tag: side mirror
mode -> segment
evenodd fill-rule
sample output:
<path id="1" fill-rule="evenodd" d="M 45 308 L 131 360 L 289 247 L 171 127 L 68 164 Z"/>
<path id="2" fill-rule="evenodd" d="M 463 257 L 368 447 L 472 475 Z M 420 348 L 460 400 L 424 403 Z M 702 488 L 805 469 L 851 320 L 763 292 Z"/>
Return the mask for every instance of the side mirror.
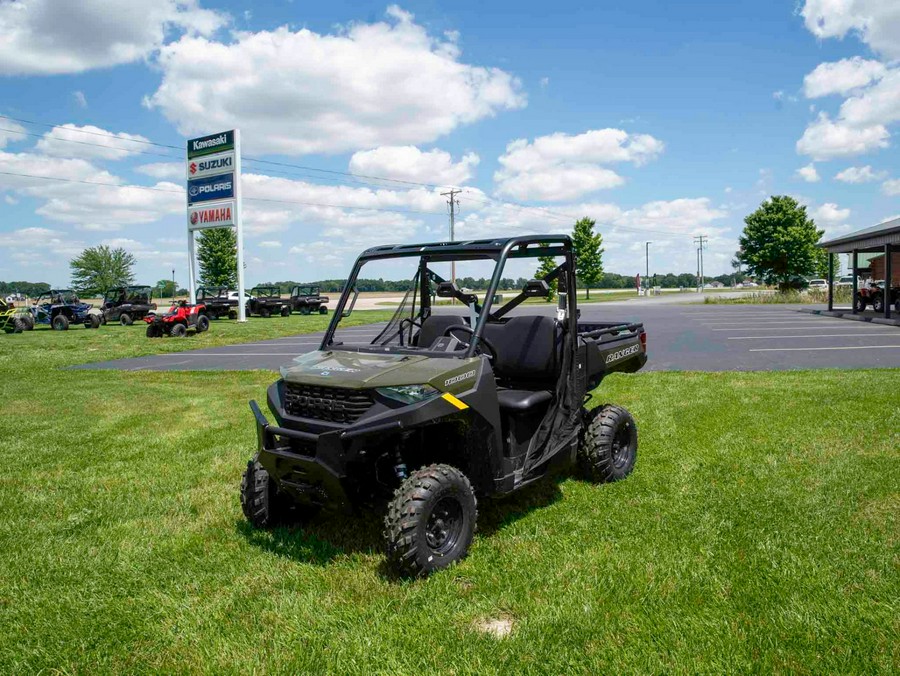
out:
<path id="1" fill-rule="evenodd" d="M 358 288 L 354 287 L 352 291 L 353 295 L 349 305 L 349 307 L 345 307 L 341 315 L 344 318 L 349 317 L 352 312 L 359 294 Z"/>
<path id="2" fill-rule="evenodd" d="M 532 279 L 526 283 L 522 293 L 527 297 L 548 297 L 550 292 L 549 286 L 545 280 L 540 280 Z"/>

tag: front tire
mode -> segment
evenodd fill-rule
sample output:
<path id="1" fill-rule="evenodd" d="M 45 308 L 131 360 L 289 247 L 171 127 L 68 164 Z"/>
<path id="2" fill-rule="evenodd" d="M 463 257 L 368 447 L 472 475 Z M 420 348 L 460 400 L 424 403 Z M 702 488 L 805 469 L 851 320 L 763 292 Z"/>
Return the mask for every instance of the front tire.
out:
<path id="1" fill-rule="evenodd" d="M 124 326 L 129 326 L 133 324 L 133 320 L 131 316 L 127 313 L 122 313 L 120 316 L 120 324 Z"/>
<path id="2" fill-rule="evenodd" d="M 184 324 L 174 324 L 171 328 L 169 334 L 172 337 L 180 338 L 187 336 L 187 329 Z"/>
<path id="3" fill-rule="evenodd" d="M 242 476 L 240 488 L 240 499 L 242 511 L 245 517 L 256 529 L 267 529 L 285 520 L 289 503 L 287 499 L 277 491 L 277 486 L 256 458 L 248 462 L 247 467 Z"/>
<path id="4" fill-rule="evenodd" d="M 101 322 L 101 318 L 97 315 L 92 315 L 88 316 L 86 327 L 93 329 L 99 329 Z"/>
<path id="5" fill-rule="evenodd" d="M 158 338 L 162 337 L 163 333 L 162 327 L 161 327 L 155 323 L 151 323 L 147 325 L 146 334 L 147 338 Z"/>
<path id="6" fill-rule="evenodd" d="M 287 317 L 291 315 L 291 308 L 287 306 L 284 306 L 281 311 L 281 316 L 283 317 Z"/>
<path id="7" fill-rule="evenodd" d="M 884 300 L 882 295 L 877 295 L 873 297 L 872 303 L 873 309 L 876 313 L 882 313 L 884 310 Z"/>
<path id="8" fill-rule="evenodd" d="M 210 323 L 208 317 L 202 314 L 198 319 L 196 329 L 198 333 L 208 331 Z"/>
<path id="9" fill-rule="evenodd" d="M 465 557 L 473 538 L 477 519 L 477 507 L 475 495 L 470 483 L 463 473 L 448 465 L 441 464 L 428 466 L 412 473 L 396 491 L 386 511 L 384 535 L 388 560 L 401 575 L 407 577 L 425 576 L 444 568 Z"/>
<path id="10" fill-rule="evenodd" d="M 858 294 L 855 299 L 854 305 L 857 312 L 864 312 L 866 307 L 866 302 L 865 298 Z"/>
<path id="11" fill-rule="evenodd" d="M 64 315 L 60 314 L 55 316 L 52 320 L 51 325 L 53 330 L 62 331 L 68 330 L 69 326 L 69 319 Z"/>
<path id="12" fill-rule="evenodd" d="M 633 470 L 636 462 L 638 444 L 637 427 L 632 416 L 625 408 L 612 405 L 606 405 L 585 413 L 585 421 L 578 451 L 579 462 L 587 478 L 593 482 L 602 483 L 616 481 L 626 478 Z"/>
<path id="13" fill-rule="evenodd" d="M 328 313 L 328 308 L 324 306 L 320 306 L 319 309 L 319 314 L 322 315 L 327 315 Z"/>
<path id="14" fill-rule="evenodd" d="M 236 320 L 238 316 L 238 315 L 237 311 L 232 310 L 228 312 L 228 318 L 231 320 Z"/>
<path id="15" fill-rule="evenodd" d="M 12 317 L 12 332 L 15 334 L 21 333 L 26 330 L 26 325 L 24 321 L 18 317 Z"/>

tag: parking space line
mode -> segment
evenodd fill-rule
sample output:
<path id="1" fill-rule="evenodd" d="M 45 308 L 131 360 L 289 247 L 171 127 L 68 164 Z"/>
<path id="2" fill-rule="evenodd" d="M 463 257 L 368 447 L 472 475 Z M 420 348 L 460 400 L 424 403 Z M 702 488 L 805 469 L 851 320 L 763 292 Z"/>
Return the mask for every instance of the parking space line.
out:
<path id="1" fill-rule="evenodd" d="M 871 336 L 891 336 L 896 337 L 899 335 L 897 331 L 891 332 L 880 332 L 874 333 L 868 332 L 829 334 L 784 335 L 750 336 L 727 337 L 727 340 L 740 340 L 759 339 L 766 340 L 794 338 L 801 338 L 805 339 L 810 338 L 841 337 L 856 337 L 867 338 Z"/>
<path id="2" fill-rule="evenodd" d="M 816 347 L 777 348 L 763 348 L 749 349 L 748 352 L 765 352 L 776 351 L 780 352 L 787 351 L 818 351 L 841 350 L 876 349 L 900 349 L 900 344 L 895 345 L 875 345 L 853 346 Z"/>

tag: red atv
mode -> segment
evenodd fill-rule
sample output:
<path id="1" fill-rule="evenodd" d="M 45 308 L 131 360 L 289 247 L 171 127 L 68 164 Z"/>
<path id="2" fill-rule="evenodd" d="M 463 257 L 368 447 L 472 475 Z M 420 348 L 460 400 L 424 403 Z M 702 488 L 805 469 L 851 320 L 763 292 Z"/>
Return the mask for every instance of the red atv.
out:
<path id="1" fill-rule="evenodd" d="M 192 305 L 183 300 L 172 305 L 168 312 L 162 315 L 149 315 L 144 317 L 144 321 L 148 324 L 146 334 L 150 338 L 157 338 L 167 335 L 174 337 L 185 337 L 189 331 L 199 333 L 207 331 L 209 327 L 209 318 L 204 314 L 205 304 L 196 304 Z"/>
<path id="2" fill-rule="evenodd" d="M 884 281 L 870 281 L 858 290 L 855 302 L 855 307 L 858 312 L 862 312 L 866 310 L 867 305 L 871 305 L 873 310 L 877 313 L 883 312 L 884 308 Z M 888 303 L 894 305 L 897 312 L 900 312 L 900 287 L 892 287 L 889 291 Z"/>

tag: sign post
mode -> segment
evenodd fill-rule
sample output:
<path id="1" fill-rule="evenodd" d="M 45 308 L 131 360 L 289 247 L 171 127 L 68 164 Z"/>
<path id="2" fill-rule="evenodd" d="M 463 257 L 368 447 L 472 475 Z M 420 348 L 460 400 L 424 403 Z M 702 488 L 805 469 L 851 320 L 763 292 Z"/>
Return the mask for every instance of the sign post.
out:
<path id="1" fill-rule="evenodd" d="M 212 228 L 234 227 L 236 231 L 237 249 L 238 307 L 238 321 L 246 321 L 243 251 L 243 234 L 242 223 L 240 131 L 236 129 L 188 140 L 186 168 L 187 178 L 187 205 L 190 303 L 196 303 L 196 281 L 195 234 L 197 230 Z"/>

